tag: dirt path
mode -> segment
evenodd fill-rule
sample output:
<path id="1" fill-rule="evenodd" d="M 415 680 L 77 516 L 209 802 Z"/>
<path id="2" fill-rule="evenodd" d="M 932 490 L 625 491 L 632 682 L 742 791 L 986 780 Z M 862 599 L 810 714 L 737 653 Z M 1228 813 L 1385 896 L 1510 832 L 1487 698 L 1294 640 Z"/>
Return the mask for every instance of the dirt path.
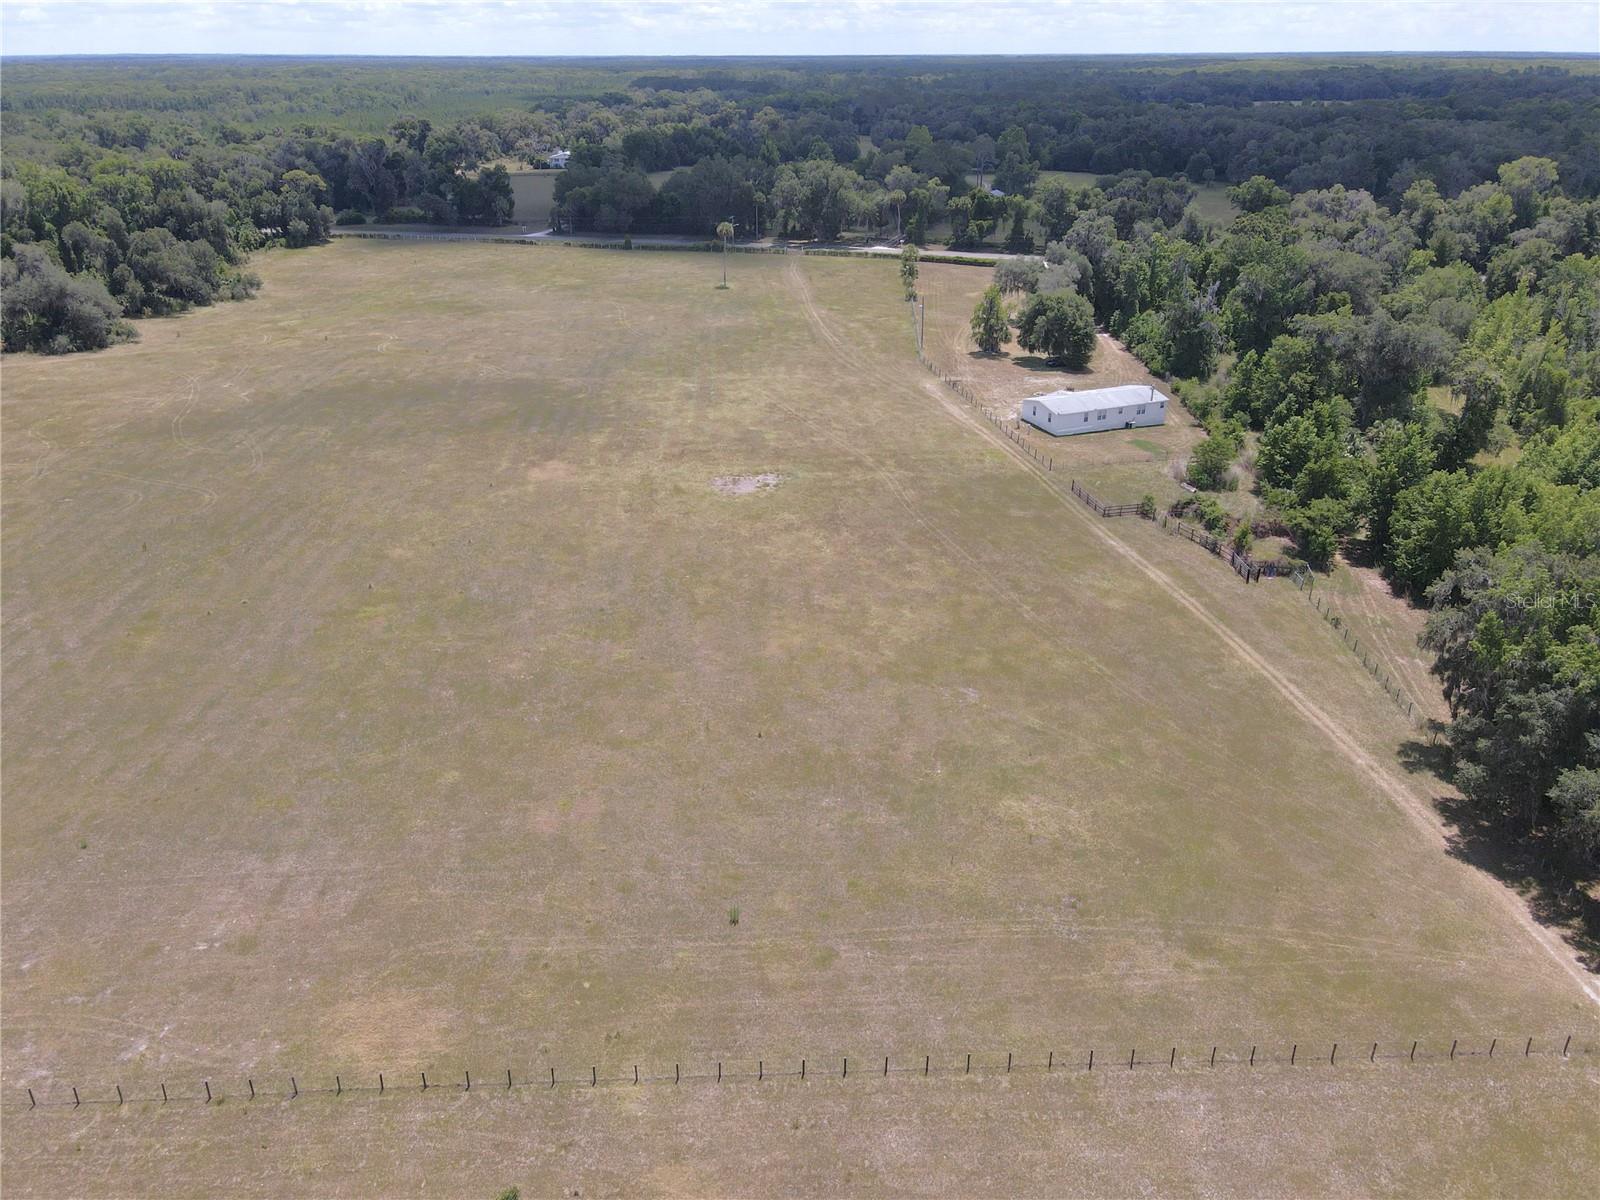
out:
<path id="1" fill-rule="evenodd" d="M 1104 545 L 1125 559 L 1208 629 L 1237 658 L 1268 681 L 1301 716 L 1328 738 L 1415 826 L 1441 850 L 1448 848 L 1448 832 L 1433 806 L 1363 748 L 1347 730 L 1266 659 L 1159 568 L 1106 529 L 1102 521 L 1092 517 L 1037 464 L 965 408 L 931 377 L 924 385 L 927 392 L 938 399 L 943 412 L 1006 453 L 1018 465 L 1032 474 L 1057 503 Z M 1561 938 L 1534 920 L 1520 897 L 1465 863 L 1461 868 L 1565 970 L 1592 1004 L 1600 1008 L 1600 983 L 1577 963 Z M 799 261 L 788 263 L 789 276 L 807 319 L 826 347 L 854 370 L 881 376 L 889 372 L 868 372 L 861 356 L 855 354 L 816 303 Z M 941 532 L 940 541 L 948 545 L 951 540 Z"/>

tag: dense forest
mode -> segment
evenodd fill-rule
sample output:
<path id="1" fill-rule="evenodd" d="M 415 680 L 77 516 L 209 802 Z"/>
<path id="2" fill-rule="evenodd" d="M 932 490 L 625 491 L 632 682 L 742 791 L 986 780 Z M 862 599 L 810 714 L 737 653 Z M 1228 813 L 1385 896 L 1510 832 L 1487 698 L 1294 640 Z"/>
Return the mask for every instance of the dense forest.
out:
<path id="1" fill-rule="evenodd" d="M 1071 362 L 1069 342 L 1040 343 L 1037 324 L 1056 306 L 1059 330 L 1111 329 L 1155 371 L 1175 377 L 1187 406 L 1207 428 L 1186 469 L 1206 522 L 1245 549 L 1262 533 L 1288 534 L 1303 560 L 1324 567 L 1342 550 L 1374 561 L 1397 587 L 1435 610 L 1424 637 L 1450 699 L 1456 779 L 1469 798 L 1577 862 L 1600 856 L 1600 203 L 1566 195 L 1555 160 L 1527 155 L 1500 165 L 1493 178 L 1446 198 L 1431 179 L 1415 179 L 1391 205 L 1340 184 L 1293 194 L 1261 175 L 1229 189 L 1240 214 L 1223 229 L 1196 220 L 1181 183 L 1131 173 L 1069 192 L 1042 255 L 1004 260 L 973 315 L 974 339 L 990 352 L 1010 341 Z M 1264 502 L 1255 520 L 1236 523 L 1206 494 L 1236 487 L 1248 480 Z"/>
<path id="2" fill-rule="evenodd" d="M 1290 58 L 469 61 L 182 59 L 8 61 L 0 108 L 0 261 L 4 348 L 59 353 L 101 347 L 132 334 L 126 320 L 252 294 L 251 250 L 322 242 L 338 223 L 500 224 L 515 218 L 508 167 L 542 164 L 557 147 L 572 151 L 555 189 L 559 221 L 575 230 L 709 234 L 730 219 L 738 233 L 833 240 L 845 233 L 1011 250 L 973 321 L 980 345 L 994 350 L 1010 339 L 1068 363 L 1087 354 L 1099 324 L 1168 377 L 1208 431 L 1188 467 L 1202 495 L 1246 482 L 1261 494 L 1264 517 L 1235 538 L 1283 532 L 1306 562 L 1325 567 L 1338 552 L 1367 555 L 1399 587 L 1435 609 L 1425 638 L 1452 704 L 1455 775 L 1468 796 L 1573 861 L 1600 857 L 1600 192 L 1600 72 L 1594 59 Z M 1227 183 L 1233 219 L 1202 216 L 1196 190 Z"/>
<path id="3" fill-rule="evenodd" d="M 959 247 L 1002 235 L 1010 250 L 1058 239 L 1082 202 L 1053 170 L 1172 179 L 1160 215 L 1177 217 L 1192 185 L 1266 177 L 1293 191 L 1344 186 L 1392 205 L 1424 179 L 1446 200 L 1494 178 L 1499 164 L 1529 155 L 1557 161 L 1566 195 L 1585 198 L 1600 188 L 1600 89 L 1591 59 L 1313 56 L 1299 57 L 715 60 L 453 60 L 169 58 L 8 60 L 0 103 L 0 255 L 5 261 L 4 345 L 55 352 L 103 346 L 131 333 L 124 319 L 251 294 L 248 252 L 264 244 L 308 245 L 325 239 L 336 223 L 500 224 L 515 217 L 507 166 L 542 164 L 557 147 L 573 151 L 557 190 L 558 220 L 576 231 L 710 233 L 728 219 L 742 237 L 773 233 L 832 240 L 851 227 L 926 241 L 935 230 Z M 1111 186 L 1119 237 L 1128 238 L 1140 204 Z M 677 169 L 658 187 L 650 174 Z"/>

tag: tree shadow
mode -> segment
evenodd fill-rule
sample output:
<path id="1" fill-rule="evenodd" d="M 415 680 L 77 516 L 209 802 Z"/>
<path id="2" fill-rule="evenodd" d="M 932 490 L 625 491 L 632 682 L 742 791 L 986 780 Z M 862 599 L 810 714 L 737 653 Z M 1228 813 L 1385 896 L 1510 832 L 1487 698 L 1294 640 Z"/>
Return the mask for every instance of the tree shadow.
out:
<path id="1" fill-rule="evenodd" d="M 1441 795 L 1433 801 L 1445 824 L 1449 854 L 1487 873 L 1520 895 L 1536 921 L 1553 929 L 1573 948 L 1585 969 L 1600 973 L 1600 899 L 1589 894 L 1597 880 L 1582 868 L 1547 830 L 1530 836 L 1522 819 L 1485 809 L 1462 797 Z M 1450 779 L 1449 748 L 1442 736 L 1435 742 L 1412 740 L 1401 745 L 1400 760 L 1408 771 Z"/>
<path id="2" fill-rule="evenodd" d="M 1089 368 L 1070 368 L 1037 355 L 1026 354 L 1013 356 L 1009 361 L 1025 370 L 1041 373 L 1047 373 L 1072 378 L 1093 376 L 1093 371 Z"/>
<path id="3" fill-rule="evenodd" d="M 1400 745 L 1399 756 L 1402 765 L 1409 773 L 1430 775 L 1448 782 L 1452 777 L 1450 747 L 1444 737 L 1449 725 L 1436 720 L 1430 720 L 1427 727 L 1428 741 L 1408 740 Z"/>
<path id="4" fill-rule="evenodd" d="M 1383 575 L 1373 545 L 1364 537 L 1352 536 L 1340 539 L 1340 555 L 1348 566 L 1373 570 L 1379 574 L 1392 597 L 1405 602 L 1414 608 L 1427 606 L 1405 589 L 1404 585 Z"/>

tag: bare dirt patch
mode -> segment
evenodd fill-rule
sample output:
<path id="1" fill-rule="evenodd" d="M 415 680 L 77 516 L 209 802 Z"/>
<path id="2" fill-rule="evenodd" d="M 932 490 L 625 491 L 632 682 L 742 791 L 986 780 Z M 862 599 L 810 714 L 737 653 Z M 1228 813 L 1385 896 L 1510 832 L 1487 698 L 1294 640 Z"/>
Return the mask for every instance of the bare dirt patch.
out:
<path id="1" fill-rule="evenodd" d="M 760 474 L 721 476 L 711 479 L 711 487 L 721 494 L 733 496 L 749 495 L 774 489 L 782 483 L 784 477 L 779 473 L 765 472 Z"/>

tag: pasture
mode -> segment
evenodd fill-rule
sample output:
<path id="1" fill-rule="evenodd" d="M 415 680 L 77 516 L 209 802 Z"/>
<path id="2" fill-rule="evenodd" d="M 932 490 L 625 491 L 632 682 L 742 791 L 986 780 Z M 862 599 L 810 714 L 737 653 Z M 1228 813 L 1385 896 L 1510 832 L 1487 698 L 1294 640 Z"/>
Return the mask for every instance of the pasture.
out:
<path id="1" fill-rule="evenodd" d="M 894 262 L 731 255 L 727 292 L 715 256 L 459 244 L 344 242 L 259 256 L 261 298 L 142 325 L 140 343 L 63 359 L 8 358 L 3 399 L 5 806 L 3 810 L 4 1185 L 12 1195 L 478 1193 L 630 1193 L 1581 1192 L 1600 1165 L 1595 1056 L 1209 1071 L 1195 1064 L 1049 1076 L 1032 1068 L 1056 1047 L 1356 1043 L 1566 1034 L 1593 1047 L 1600 1025 L 1572 957 L 1496 883 L 1448 853 L 1412 731 L 1290 588 L 1252 587 L 1141 522 L 1100 523 L 1012 452 L 919 366 Z M 783 1061 L 955 1061 L 980 1054 L 983 1073 L 628 1087 L 244 1102 L 242 1080 L 521 1076 Z M 226 1103 L 27 1112 L 22 1090 L 203 1081 L 228 1079 Z"/>

